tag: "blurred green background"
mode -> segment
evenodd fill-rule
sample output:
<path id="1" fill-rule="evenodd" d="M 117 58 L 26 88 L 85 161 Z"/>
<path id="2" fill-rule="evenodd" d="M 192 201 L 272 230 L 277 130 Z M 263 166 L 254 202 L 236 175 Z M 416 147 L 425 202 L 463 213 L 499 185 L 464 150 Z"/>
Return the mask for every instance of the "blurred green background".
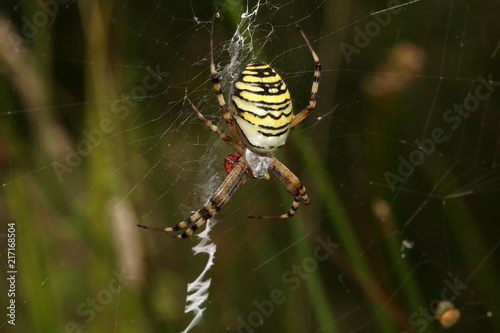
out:
<path id="1" fill-rule="evenodd" d="M 500 332 L 499 244 L 500 160 L 500 41 L 499 2 L 445 1 L 384 1 L 283 1 L 273 2 L 205 1 L 6 1 L 0 4 L 0 237 L 2 265 L 0 331 L 5 332 L 180 332 L 186 328 L 194 313 L 185 314 L 187 287 L 203 271 L 208 255 L 192 253 L 198 239 L 179 240 L 135 227 L 137 223 L 158 226 L 172 226 L 201 207 L 225 178 L 222 161 L 232 150 L 198 119 L 183 99 L 187 95 L 207 117 L 227 132 L 209 78 L 210 22 L 218 11 L 221 17 L 215 20 L 215 56 L 227 96 L 232 80 L 244 64 L 254 58 L 267 62 L 281 74 L 292 94 L 296 114 L 308 104 L 314 67 L 311 56 L 288 16 L 296 17 L 324 65 L 316 108 L 310 118 L 300 124 L 277 155 L 305 184 L 312 202 L 287 221 L 263 221 L 247 219 L 247 215 L 271 215 L 286 212 L 293 199 L 275 178 L 268 182 L 249 179 L 217 216 L 210 236 L 217 247 L 214 264 L 205 276 L 211 280 L 202 320 L 192 332 L 434 332 L 444 330 L 433 317 L 438 300 L 450 299 L 462 316 L 449 332 Z M 8 226 L 14 221 L 16 230 L 16 326 L 8 324 Z M 240 24 L 246 47 L 229 42 Z M 258 8 L 253 17 L 241 21 L 241 14 Z"/>

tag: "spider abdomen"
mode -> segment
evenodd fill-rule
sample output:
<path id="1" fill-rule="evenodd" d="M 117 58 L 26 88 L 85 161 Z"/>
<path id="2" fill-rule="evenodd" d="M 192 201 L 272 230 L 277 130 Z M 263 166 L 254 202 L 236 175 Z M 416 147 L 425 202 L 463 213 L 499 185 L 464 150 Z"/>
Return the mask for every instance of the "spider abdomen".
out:
<path id="1" fill-rule="evenodd" d="M 254 60 L 246 66 L 234 81 L 231 94 L 232 115 L 236 122 L 239 132 L 250 148 L 258 152 L 267 153 L 271 152 L 285 144 L 289 132 L 293 114 L 292 105 L 289 91 L 279 74 L 268 65 Z"/>

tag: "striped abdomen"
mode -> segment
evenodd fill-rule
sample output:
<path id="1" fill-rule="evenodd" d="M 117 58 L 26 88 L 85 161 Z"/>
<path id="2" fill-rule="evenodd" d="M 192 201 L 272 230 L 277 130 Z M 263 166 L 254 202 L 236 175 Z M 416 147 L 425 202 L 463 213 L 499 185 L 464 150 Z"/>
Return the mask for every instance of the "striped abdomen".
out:
<path id="1" fill-rule="evenodd" d="M 238 76 L 233 84 L 231 95 L 232 114 L 241 135 L 251 149 L 258 152 L 267 153 L 271 152 L 285 144 L 293 116 L 290 94 L 283 80 L 270 66 L 261 62 L 255 61 L 248 64 Z"/>

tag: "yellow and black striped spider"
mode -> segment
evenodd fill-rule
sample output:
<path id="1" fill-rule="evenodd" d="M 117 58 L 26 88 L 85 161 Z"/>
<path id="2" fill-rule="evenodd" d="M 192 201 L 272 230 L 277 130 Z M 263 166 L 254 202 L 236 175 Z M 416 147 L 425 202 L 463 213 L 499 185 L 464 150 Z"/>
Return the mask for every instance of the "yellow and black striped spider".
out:
<path id="1" fill-rule="evenodd" d="M 291 16 L 292 21 L 303 37 L 312 55 L 315 65 L 314 75 L 309 104 L 304 110 L 294 116 L 289 92 L 283 80 L 269 65 L 256 61 L 248 63 L 233 83 L 230 95 L 231 109 L 228 111 L 221 89 L 221 85 L 214 64 L 213 46 L 214 26 L 212 21 L 211 36 L 211 78 L 220 107 L 226 123 L 234 139 L 227 135 L 211 122 L 203 116 L 186 96 L 187 101 L 203 122 L 215 132 L 226 142 L 237 149 L 237 153 L 229 154 L 225 162 L 225 168 L 229 174 L 215 193 L 202 208 L 185 220 L 172 227 L 156 228 L 140 225 L 139 226 L 150 230 L 167 232 L 171 236 L 178 238 L 185 238 L 191 235 L 210 218 L 214 216 L 229 200 L 234 193 L 247 177 L 261 179 L 269 179 L 268 169 L 272 171 L 294 197 L 292 205 L 287 213 L 276 216 L 251 216 L 255 218 L 267 219 L 276 218 L 287 218 L 294 215 L 301 201 L 305 204 L 310 203 L 305 188 L 299 179 L 283 164 L 272 155 L 274 151 L 285 144 L 288 134 L 313 111 L 316 104 L 316 96 L 318 91 L 321 68 L 320 61 L 303 31 Z M 172 232 L 187 228 L 190 224 L 194 224 L 180 235 Z"/>

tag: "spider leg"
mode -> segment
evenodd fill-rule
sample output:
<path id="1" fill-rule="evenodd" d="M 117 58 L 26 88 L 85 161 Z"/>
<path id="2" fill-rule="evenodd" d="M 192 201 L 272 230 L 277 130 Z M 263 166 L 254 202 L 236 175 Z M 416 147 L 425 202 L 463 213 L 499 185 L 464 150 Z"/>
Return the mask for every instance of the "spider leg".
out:
<path id="1" fill-rule="evenodd" d="M 301 182 L 285 165 L 280 162 L 274 157 L 270 167 L 271 171 L 276 175 L 294 197 L 294 200 L 291 207 L 287 213 L 279 215 L 273 216 L 248 216 L 249 218 L 268 219 L 273 219 L 288 218 L 293 216 L 298 208 L 301 201 L 305 204 L 309 204 L 309 198 L 306 192 L 305 188 Z"/>
<path id="2" fill-rule="evenodd" d="M 149 230 L 166 232 L 169 235 L 176 238 L 185 238 L 190 236 L 210 218 L 212 217 L 227 203 L 234 193 L 243 182 L 246 176 L 246 162 L 241 158 L 234 168 L 217 190 L 216 189 L 215 193 L 201 209 L 185 220 L 172 227 L 161 228 L 157 228 L 141 225 L 138 226 Z M 192 224 L 193 224 L 190 228 L 186 230 L 181 234 L 176 234 L 172 232 L 184 229 Z"/>
<path id="3" fill-rule="evenodd" d="M 192 108 L 197 114 L 202 121 L 215 132 L 217 133 L 219 137 L 239 151 L 243 151 L 243 147 L 237 142 L 222 131 L 215 125 L 202 114 L 200 112 L 192 102 L 186 97 L 187 102 L 189 103 Z"/>
<path id="4" fill-rule="evenodd" d="M 240 137 L 233 122 L 234 121 L 226 106 L 225 100 L 222 91 L 220 81 L 217 74 L 215 67 L 214 60 L 214 21 L 212 21 L 211 30 L 210 50 L 211 56 L 211 63 L 210 67 L 211 71 L 211 79 L 218 101 L 219 105 L 227 126 L 234 137 L 239 140 Z"/>
<path id="5" fill-rule="evenodd" d="M 315 63 L 315 68 L 313 82 L 311 90 L 311 95 L 308 106 L 298 114 L 294 116 L 291 123 L 290 132 L 302 121 L 312 112 L 316 105 L 316 97 L 319 87 L 319 82 L 321 74 L 321 64 L 319 58 L 314 50 L 305 34 L 293 17 L 290 17 L 297 28 L 302 35 L 312 55 L 313 59 Z"/>

